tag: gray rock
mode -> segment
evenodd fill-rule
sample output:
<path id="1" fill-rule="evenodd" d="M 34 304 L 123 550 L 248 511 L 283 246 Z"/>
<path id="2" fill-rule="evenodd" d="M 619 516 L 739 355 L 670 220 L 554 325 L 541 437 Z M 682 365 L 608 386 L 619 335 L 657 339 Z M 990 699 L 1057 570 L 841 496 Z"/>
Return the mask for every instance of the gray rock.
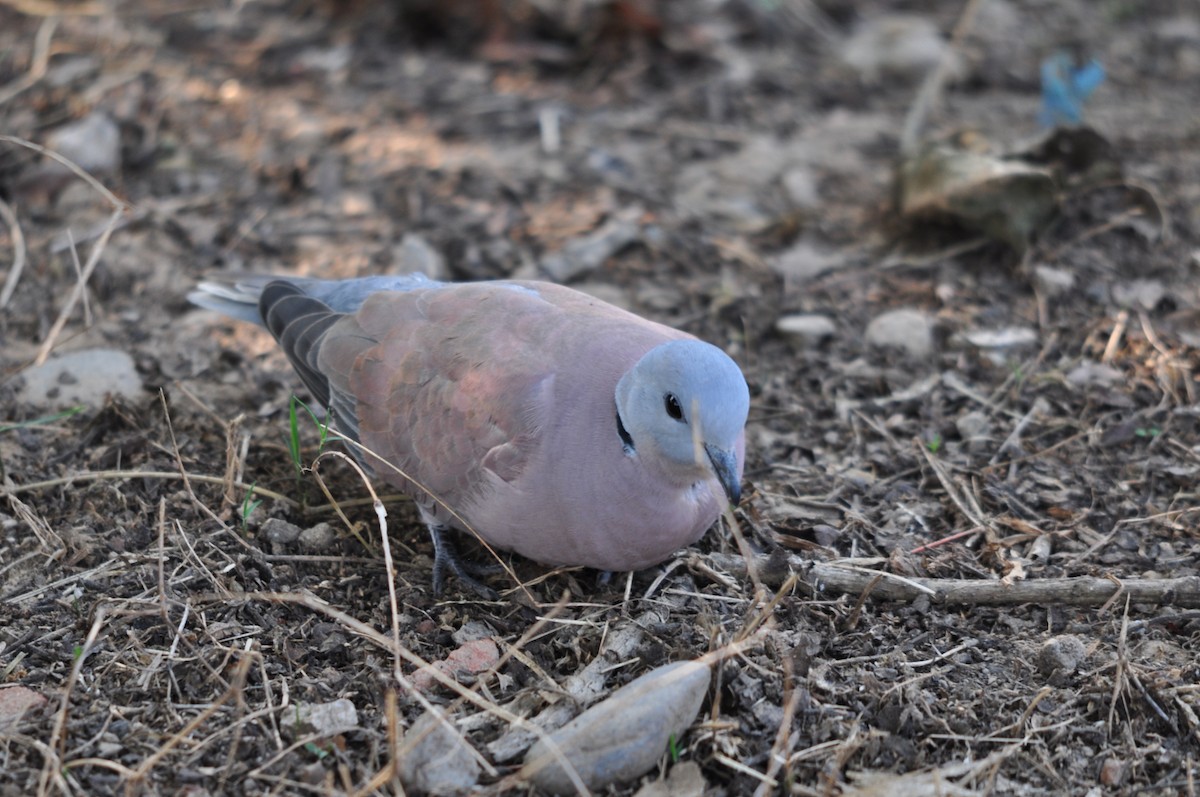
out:
<path id="1" fill-rule="evenodd" d="M 1034 268 L 1034 281 L 1037 288 L 1042 295 L 1047 298 L 1055 298 L 1072 290 L 1075 286 L 1075 275 L 1070 270 L 1050 267 L 1042 264 Z"/>
<path id="2" fill-rule="evenodd" d="M 424 795 L 455 795 L 467 793 L 476 786 L 480 773 L 480 767 L 474 753 L 460 734 L 450 729 L 433 714 L 426 713 L 405 733 L 400 758 L 400 779 L 406 791 L 411 794 Z"/>
<path id="3" fill-rule="evenodd" d="M 431 279 L 441 281 L 448 280 L 450 276 L 444 257 L 420 235 L 410 233 L 404 236 L 395 251 L 395 257 L 400 273 L 420 272 Z"/>
<path id="4" fill-rule="evenodd" d="M 968 449 L 977 451 L 990 442 L 992 429 L 991 421 L 985 413 L 978 411 L 973 411 L 958 417 L 955 421 L 956 428 L 961 438 L 967 443 Z"/>
<path id="5" fill-rule="evenodd" d="M 1038 670 L 1043 676 L 1062 675 L 1068 675 L 1075 672 L 1079 666 L 1086 658 L 1086 649 L 1083 643 L 1078 637 L 1067 635 L 1052 638 L 1044 643 L 1037 655 L 1036 664 Z"/>
<path id="6" fill-rule="evenodd" d="M 819 198 L 816 180 L 811 169 L 807 167 L 798 166 L 790 169 L 781 176 L 781 183 L 788 200 L 797 208 L 803 209 L 816 207 L 819 203 Z"/>
<path id="7" fill-rule="evenodd" d="M 970 344 L 979 348 L 992 349 L 1004 349 L 1035 345 L 1038 341 L 1038 336 L 1035 329 L 1023 327 L 1008 327 L 994 330 L 973 330 L 963 333 L 962 337 Z"/>
<path id="8" fill-rule="evenodd" d="M 337 538 L 337 533 L 333 526 L 326 522 L 322 522 L 303 530 L 298 537 L 299 545 L 304 549 L 314 552 L 327 550 L 335 545 Z"/>
<path id="9" fill-rule="evenodd" d="M 639 239 L 641 227 L 634 219 L 632 212 L 610 220 L 593 232 L 568 242 L 560 251 L 546 255 L 539 264 L 542 271 L 556 282 L 565 283 L 597 268 L 607 259 Z"/>
<path id="10" fill-rule="evenodd" d="M 1161 280 L 1153 279 L 1141 279 L 1115 285 L 1112 290 L 1113 300 L 1119 305 L 1126 307 L 1153 310 L 1166 294 L 1166 287 Z"/>
<path id="11" fill-rule="evenodd" d="M 907 14 L 886 14 L 865 20 L 845 43 L 842 53 L 842 60 L 859 74 L 864 81 L 874 82 L 886 77 L 917 81 L 938 65 L 947 54 L 949 45 L 933 22 L 926 17 Z M 964 66 L 958 55 L 950 54 L 950 77 L 957 78 L 964 74 Z"/>
<path id="12" fill-rule="evenodd" d="M 1076 386 L 1085 386 L 1094 385 L 1108 387 L 1125 378 L 1123 372 L 1110 366 L 1090 360 L 1085 360 L 1069 372 L 1066 377 L 1069 383 Z"/>
<path id="13" fill-rule="evenodd" d="M 270 518 L 263 522 L 261 530 L 269 542 L 276 545 L 286 546 L 292 544 L 300 537 L 302 530 L 296 525 L 279 518 Z"/>
<path id="14" fill-rule="evenodd" d="M 836 326 L 833 320 L 822 314 L 796 314 L 779 318 L 775 325 L 776 331 L 802 345 L 811 346 L 818 344 L 834 335 L 836 331 Z"/>
<path id="15" fill-rule="evenodd" d="M 59 407 L 77 405 L 100 407 L 108 394 L 136 400 L 143 395 L 142 382 L 132 358 L 123 351 L 112 349 L 92 349 L 67 353 L 49 360 L 45 363 L 22 372 L 23 386 L 19 392 L 19 399 L 34 405 Z"/>
<path id="16" fill-rule="evenodd" d="M 884 313 L 871 321 L 865 332 L 865 338 L 868 344 L 881 348 L 896 348 L 917 359 L 929 357 L 933 351 L 933 319 L 923 312 L 908 307 Z"/>
<path id="17" fill-rule="evenodd" d="M 586 788 L 599 791 L 612 784 L 622 783 L 641 776 L 651 769 L 665 752 L 672 736 L 678 739 L 696 718 L 711 680 L 711 673 L 707 664 L 697 661 L 684 661 L 660 667 L 636 679 L 534 745 L 526 755 L 520 776 L 531 781 L 538 788 L 556 794 L 574 794 L 577 790 L 561 759 L 565 758 Z"/>
<path id="18" fill-rule="evenodd" d="M 784 277 L 789 284 L 801 284 L 836 269 L 846 263 L 845 258 L 835 251 L 829 250 L 806 241 L 801 241 L 775 258 L 771 264 L 773 270 Z"/>
<path id="19" fill-rule="evenodd" d="M 93 175 L 118 173 L 121 166 L 120 128 L 106 113 L 96 111 L 81 119 L 58 128 L 49 135 L 47 143 L 48 148 L 58 153 Z M 53 168 L 57 170 L 65 168 L 55 163 Z"/>
<path id="20" fill-rule="evenodd" d="M 325 737 L 329 737 L 358 728 L 358 720 L 356 708 L 349 699 L 341 698 L 325 703 L 297 703 L 295 707 L 295 726 L 300 733 L 313 733 Z"/>

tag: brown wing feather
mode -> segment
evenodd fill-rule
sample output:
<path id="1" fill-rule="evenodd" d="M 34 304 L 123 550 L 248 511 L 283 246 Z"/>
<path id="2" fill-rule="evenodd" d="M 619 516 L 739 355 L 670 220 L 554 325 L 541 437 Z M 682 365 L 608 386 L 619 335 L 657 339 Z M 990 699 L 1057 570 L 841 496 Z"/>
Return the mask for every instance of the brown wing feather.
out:
<path id="1" fill-rule="evenodd" d="M 321 409 L 331 410 L 338 430 L 353 439 L 358 440 L 358 419 L 354 399 L 348 391 L 348 368 L 329 367 L 328 363 L 352 363 L 360 350 L 373 346 L 375 341 L 352 335 L 357 327 L 352 317 L 335 312 L 322 302 L 305 294 L 296 285 L 283 281 L 275 281 L 264 286 L 259 301 L 259 311 L 268 329 L 276 338 L 285 354 Z"/>
<path id="2" fill-rule="evenodd" d="M 378 294 L 369 298 L 355 318 L 367 334 L 379 343 L 359 356 L 350 376 L 349 386 L 359 403 L 360 432 L 363 443 L 451 506 L 462 507 L 473 491 L 486 485 L 485 469 L 507 482 L 519 477 L 529 453 L 536 447 L 539 432 L 532 409 L 551 373 L 545 358 L 532 356 L 529 335 L 539 327 L 537 321 L 554 308 L 532 294 L 496 287 L 468 290 L 463 285 L 450 292 L 436 290 Z M 376 467 L 381 475 L 406 490 L 410 487 L 385 466 Z"/>

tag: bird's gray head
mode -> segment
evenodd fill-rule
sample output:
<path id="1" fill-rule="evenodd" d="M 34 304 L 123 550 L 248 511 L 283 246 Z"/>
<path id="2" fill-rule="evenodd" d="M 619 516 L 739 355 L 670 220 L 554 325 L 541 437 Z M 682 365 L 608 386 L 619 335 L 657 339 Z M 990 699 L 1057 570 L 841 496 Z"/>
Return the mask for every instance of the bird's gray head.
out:
<path id="1" fill-rule="evenodd" d="M 632 448 L 637 456 L 656 460 L 681 483 L 700 480 L 708 473 L 715 474 L 732 503 L 737 503 L 740 493 L 737 443 L 745 426 L 749 405 L 749 391 L 744 377 L 738 366 L 719 348 L 699 340 L 687 339 L 661 344 L 644 355 L 618 382 L 616 396 L 619 430 L 627 447 Z"/>

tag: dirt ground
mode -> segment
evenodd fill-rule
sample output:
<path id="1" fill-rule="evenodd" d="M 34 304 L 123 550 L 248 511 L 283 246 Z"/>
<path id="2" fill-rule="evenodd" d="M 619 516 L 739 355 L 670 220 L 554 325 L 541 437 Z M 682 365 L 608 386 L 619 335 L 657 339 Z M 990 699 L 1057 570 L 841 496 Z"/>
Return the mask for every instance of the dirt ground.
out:
<path id="1" fill-rule="evenodd" d="M 1059 50 L 1103 64 L 1107 78 L 1084 105 L 1084 119 L 1110 147 L 1106 179 L 1060 185 L 1057 212 L 1022 251 L 943 224 L 901 222 L 892 197 L 902 131 L 922 81 L 960 21 L 965 4 L 738 0 L 368 2 L 299 0 L 216 3 L 0 0 L 0 285 L 13 285 L 0 326 L 0 794 L 349 794 L 421 792 L 406 766 L 471 769 L 396 746 L 430 702 L 448 712 L 479 757 L 478 793 L 539 793 L 513 776 L 529 743 L 513 733 L 513 715 L 550 723 L 660 665 L 723 650 L 698 718 L 650 773 L 599 790 L 651 794 L 1196 794 L 1200 777 L 1200 499 L 1200 11 L 1194 2 L 985 1 L 954 42 L 950 77 L 921 134 L 929 140 L 967 131 L 975 146 L 1011 151 L 1039 135 L 1040 64 Z M 344 518 L 289 453 L 289 399 L 300 384 L 267 333 L 189 307 L 185 294 L 204 274 L 249 271 L 340 277 L 413 270 L 459 281 L 514 276 L 558 279 L 723 346 L 743 368 L 752 391 L 743 502 L 696 546 L 656 569 L 608 580 L 511 558 L 514 574 L 488 577 L 502 599 L 430 592 L 432 547 L 409 504 L 387 496 L 388 561 L 366 487 L 346 462 L 326 453 L 318 467 Z M 119 375 L 122 352 L 134 369 L 111 398 L 62 415 L 80 373 L 39 395 L 28 391 L 43 348 L 55 359 L 85 350 L 81 374 Z M 911 17 L 872 45 L 862 26 L 904 11 L 941 34 L 923 50 L 888 54 L 889 43 L 920 29 Z M 14 138 L 72 153 L 115 198 Z M 332 449 L 300 410 L 301 465 Z M 443 664 L 461 690 L 419 678 L 417 658 Z"/>

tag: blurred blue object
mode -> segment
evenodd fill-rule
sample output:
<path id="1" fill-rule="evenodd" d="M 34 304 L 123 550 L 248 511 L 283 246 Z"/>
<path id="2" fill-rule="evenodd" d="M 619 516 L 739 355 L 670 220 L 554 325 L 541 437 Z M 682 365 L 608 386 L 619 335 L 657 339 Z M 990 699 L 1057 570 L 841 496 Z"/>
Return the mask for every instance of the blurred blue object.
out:
<path id="1" fill-rule="evenodd" d="M 1076 67 L 1074 59 L 1065 52 L 1059 52 L 1043 61 L 1041 68 L 1042 94 L 1042 107 L 1039 117 L 1040 123 L 1047 128 L 1062 124 L 1075 125 L 1082 123 L 1083 106 L 1089 97 L 1105 79 L 1105 71 L 1102 65 L 1094 59 L 1080 67 Z"/>

